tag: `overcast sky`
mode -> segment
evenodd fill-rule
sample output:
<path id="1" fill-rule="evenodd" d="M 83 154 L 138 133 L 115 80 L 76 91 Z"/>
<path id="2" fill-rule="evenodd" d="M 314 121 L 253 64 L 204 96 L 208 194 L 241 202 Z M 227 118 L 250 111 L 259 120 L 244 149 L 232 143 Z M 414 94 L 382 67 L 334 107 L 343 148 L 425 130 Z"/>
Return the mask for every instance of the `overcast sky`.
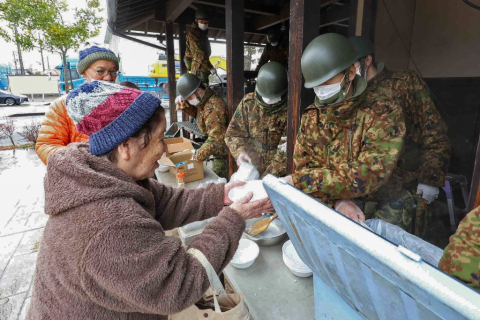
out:
<path id="1" fill-rule="evenodd" d="M 149 72 L 149 66 L 156 61 L 160 50 L 153 48 L 124 39 L 120 39 L 118 48 L 122 59 L 122 64 L 123 72 L 127 75 L 147 76 Z M 6 64 L 11 63 L 14 67 L 13 52 L 17 55 L 15 43 L 7 43 L 0 37 L 0 64 Z M 35 70 L 41 70 L 41 56 L 38 50 L 22 53 L 25 68 L 31 67 Z M 105 20 L 102 25 L 100 35 L 90 40 L 90 43 L 97 43 L 103 46 L 109 46 L 104 43 L 106 28 L 107 13 L 106 8 L 106 0 L 102 0 L 101 4 L 104 10 L 101 14 Z M 47 68 L 47 56 L 51 68 L 53 68 L 61 63 L 60 55 L 44 52 L 45 67 Z M 219 44 L 212 44 L 212 55 L 226 56 L 226 49 L 225 45 Z M 66 0 L 70 7 L 80 7 L 85 4 L 85 0 Z M 78 57 L 78 52 L 72 50 L 67 53 L 71 57 Z M 155 43 L 156 40 L 149 38 L 141 38 L 142 40 Z M 64 17 L 67 21 L 72 17 Z M 178 48 L 177 40 L 175 44 Z"/>

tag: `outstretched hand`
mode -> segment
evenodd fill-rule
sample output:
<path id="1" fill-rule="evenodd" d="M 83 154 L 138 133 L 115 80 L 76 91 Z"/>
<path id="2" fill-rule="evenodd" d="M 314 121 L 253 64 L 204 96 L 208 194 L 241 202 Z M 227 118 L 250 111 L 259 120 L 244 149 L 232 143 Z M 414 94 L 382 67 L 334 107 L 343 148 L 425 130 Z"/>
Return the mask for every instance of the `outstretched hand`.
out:
<path id="1" fill-rule="evenodd" d="M 224 205 L 230 205 L 234 202 L 233 201 L 229 199 L 228 195 L 231 189 L 247 184 L 244 182 L 240 181 L 236 181 L 234 182 L 230 182 L 226 184 L 225 183 L 224 194 Z"/>

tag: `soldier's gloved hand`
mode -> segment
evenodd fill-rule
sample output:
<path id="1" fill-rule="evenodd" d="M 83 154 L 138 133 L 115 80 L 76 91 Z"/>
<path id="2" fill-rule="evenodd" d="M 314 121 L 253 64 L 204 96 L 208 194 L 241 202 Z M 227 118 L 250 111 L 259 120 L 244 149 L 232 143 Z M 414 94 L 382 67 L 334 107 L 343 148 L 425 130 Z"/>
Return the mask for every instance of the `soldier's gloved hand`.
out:
<path id="1" fill-rule="evenodd" d="M 437 187 L 432 186 L 420 183 L 419 183 L 417 187 L 417 194 L 421 196 L 422 196 L 422 198 L 426 200 L 427 204 L 431 203 L 438 198 L 439 194 L 439 188 Z"/>
<path id="2" fill-rule="evenodd" d="M 181 96 L 182 95 L 178 95 L 175 99 L 175 104 L 180 104 L 183 100 Z"/>
<path id="3" fill-rule="evenodd" d="M 287 142 L 284 143 L 280 145 L 278 145 L 278 147 L 282 152 L 286 153 L 287 147 Z"/>
<path id="4" fill-rule="evenodd" d="M 362 220 L 360 221 L 365 221 L 365 216 L 360 208 L 356 205 L 354 201 L 350 200 L 337 200 L 334 206 L 335 210 L 344 215 L 355 221 Z"/>
<path id="5" fill-rule="evenodd" d="M 237 166 L 239 166 L 244 162 L 252 163 L 252 162 L 251 158 L 246 154 L 248 153 L 242 152 L 239 156 L 236 163 L 237 163 Z"/>
<path id="6" fill-rule="evenodd" d="M 217 73 L 216 69 L 214 68 L 210 70 L 211 75 L 216 75 Z"/>

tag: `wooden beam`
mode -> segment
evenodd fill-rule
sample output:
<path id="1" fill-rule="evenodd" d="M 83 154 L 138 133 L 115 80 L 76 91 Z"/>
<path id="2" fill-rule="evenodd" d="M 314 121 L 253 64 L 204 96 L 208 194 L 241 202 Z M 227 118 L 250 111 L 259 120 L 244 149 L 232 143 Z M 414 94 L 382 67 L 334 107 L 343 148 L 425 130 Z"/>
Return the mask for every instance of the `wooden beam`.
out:
<path id="1" fill-rule="evenodd" d="M 275 16 L 278 14 L 271 12 L 267 12 L 263 10 L 248 8 L 243 8 L 243 11 L 246 12 L 251 13 L 268 16 Z M 216 7 L 226 8 L 226 6 L 225 4 L 215 3 L 207 1 L 198 0 L 194 0 L 195 3 L 211 6 Z"/>
<path id="2" fill-rule="evenodd" d="M 320 25 L 320 28 L 325 27 L 331 25 L 338 25 L 339 23 L 349 21 L 349 19 L 347 16 L 346 18 L 342 18 L 334 21 L 328 22 L 325 23 Z M 347 27 L 349 26 L 347 25 L 346 25 Z"/>
<path id="3" fill-rule="evenodd" d="M 288 100 L 287 131 L 287 173 L 291 175 L 294 171 L 293 155 L 297 132 L 300 124 L 301 111 L 314 101 L 314 93 L 312 89 L 306 89 L 303 85 L 303 78 L 301 72 L 301 59 L 304 48 L 319 34 L 320 14 L 320 4 L 318 0 L 297 0 L 290 2 L 290 13 L 291 11 L 289 41 L 290 45 L 289 52 L 289 77 Z"/>
<path id="4" fill-rule="evenodd" d="M 272 26 L 280 23 L 284 21 L 289 20 L 290 16 L 290 6 L 287 2 L 283 7 L 278 15 L 273 16 L 261 17 L 257 18 L 256 21 L 255 26 L 256 30 L 261 30 L 266 29 Z M 291 2 L 295 2 L 296 1 L 292 0 Z"/>
<path id="5" fill-rule="evenodd" d="M 174 48 L 173 22 L 168 22 L 167 20 L 166 25 L 166 35 L 167 57 L 167 66 L 169 94 L 170 125 L 177 121 L 177 115 L 175 103 L 176 93 L 175 65 Z"/>
<path id="6" fill-rule="evenodd" d="M 194 1 L 190 0 L 171 0 L 167 2 L 166 7 L 166 21 L 174 22 L 192 3 Z"/>
<path id="7" fill-rule="evenodd" d="M 117 29 L 119 32 L 123 32 L 127 30 L 130 30 L 144 23 L 149 20 L 153 19 L 155 15 L 155 14 L 152 10 L 152 12 L 142 17 L 141 17 L 134 21 L 133 22 L 124 24 L 122 27 Z"/>
<path id="8" fill-rule="evenodd" d="M 480 187 L 479 189 L 480 183 L 480 138 L 479 136 L 478 142 L 474 167 L 470 189 L 469 202 L 468 201 L 467 213 L 480 206 Z"/>
<path id="9" fill-rule="evenodd" d="M 360 0 L 350 0 L 349 7 L 350 12 L 349 15 L 350 16 L 349 21 L 349 25 L 348 36 L 351 37 L 355 36 L 356 34 L 356 27 L 357 15 L 358 1 Z"/>
<path id="10" fill-rule="evenodd" d="M 374 36 L 376 16 L 377 2 L 377 0 L 364 0 L 363 18 L 361 30 L 361 35 L 365 37 L 371 41 L 373 44 L 374 42 Z"/>
<path id="11" fill-rule="evenodd" d="M 244 22 L 244 0 L 226 0 L 226 12 L 225 17 L 226 21 L 227 55 L 227 97 L 228 121 L 232 118 L 236 108 L 243 97 L 244 93 Z M 231 176 L 235 169 L 235 160 L 231 154 L 229 154 L 229 176 Z"/>

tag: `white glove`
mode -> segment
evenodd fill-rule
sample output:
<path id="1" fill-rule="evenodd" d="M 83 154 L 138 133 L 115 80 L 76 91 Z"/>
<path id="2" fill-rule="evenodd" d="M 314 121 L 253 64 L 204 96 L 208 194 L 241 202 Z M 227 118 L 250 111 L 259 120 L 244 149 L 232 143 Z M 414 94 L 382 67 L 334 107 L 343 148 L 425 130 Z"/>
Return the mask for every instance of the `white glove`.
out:
<path id="1" fill-rule="evenodd" d="M 278 147 L 282 152 L 286 153 L 287 147 L 287 142 L 284 143 L 280 145 L 278 145 Z"/>
<path id="2" fill-rule="evenodd" d="M 422 198 L 426 200 L 427 204 L 431 203 L 438 198 L 439 192 L 439 188 L 437 187 L 432 186 L 420 183 L 419 183 L 417 187 L 417 194 L 421 196 L 422 196 Z"/>
<path id="3" fill-rule="evenodd" d="M 239 166 L 244 162 L 252 163 L 252 161 L 250 157 L 244 152 L 242 152 L 239 156 L 236 163 L 237 163 L 237 166 Z"/>
<path id="4" fill-rule="evenodd" d="M 215 68 L 214 68 L 210 70 L 211 75 L 213 75 L 217 74 L 217 72 Z"/>
<path id="5" fill-rule="evenodd" d="M 357 220 L 365 221 L 365 216 L 360 208 L 356 205 L 354 201 L 350 200 L 342 200 L 339 202 L 338 200 L 335 204 L 335 210 L 348 217 L 354 221 L 359 221 Z"/>
<path id="6" fill-rule="evenodd" d="M 183 100 L 181 95 L 178 95 L 175 99 L 175 104 L 180 104 Z"/>

